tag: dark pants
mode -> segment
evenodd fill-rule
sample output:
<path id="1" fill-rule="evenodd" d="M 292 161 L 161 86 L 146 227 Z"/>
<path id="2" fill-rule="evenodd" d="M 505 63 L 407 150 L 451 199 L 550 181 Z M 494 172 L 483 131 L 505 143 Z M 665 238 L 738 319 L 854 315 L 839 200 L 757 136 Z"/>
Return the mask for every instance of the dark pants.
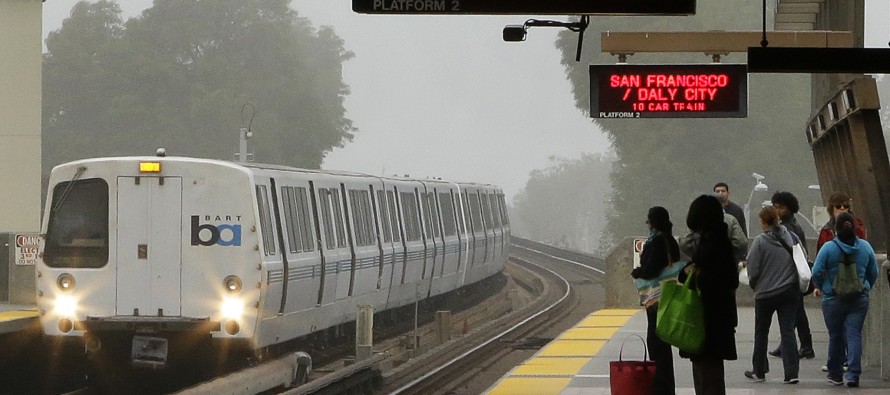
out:
<path id="1" fill-rule="evenodd" d="M 801 348 L 807 348 L 812 349 L 812 337 L 807 314 L 804 303 L 804 294 L 800 294 L 800 301 L 796 316 L 796 321 L 795 321 Z"/>
<path id="2" fill-rule="evenodd" d="M 792 285 L 780 294 L 755 300 L 755 323 L 754 346 L 752 361 L 754 374 L 764 374 L 770 371 L 767 356 L 768 339 L 773 313 L 777 313 L 780 330 L 782 358 L 785 376 L 785 380 L 799 377 L 799 360 L 797 352 L 797 344 L 794 334 L 797 310 L 801 300 L 799 290 L 796 285 Z"/>
<path id="3" fill-rule="evenodd" d="M 692 359 L 693 376 L 695 391 L 695 395 L 726 395 L 724 363 L 723 359 L 719 357 L 706 358 L 698 357 Z"/>
<path id="4" fill-rule="evenodd" d="M 658 302 L 646 309 L 648 322 L 647 335 L 647 343 L 650 357 L 656 364 L 656 368 L 653 385 L 652 395 L 675 395 L 675 380 L 673 364 L 673 352 L 670 345 L 656 336 L 656 323 Z"/>

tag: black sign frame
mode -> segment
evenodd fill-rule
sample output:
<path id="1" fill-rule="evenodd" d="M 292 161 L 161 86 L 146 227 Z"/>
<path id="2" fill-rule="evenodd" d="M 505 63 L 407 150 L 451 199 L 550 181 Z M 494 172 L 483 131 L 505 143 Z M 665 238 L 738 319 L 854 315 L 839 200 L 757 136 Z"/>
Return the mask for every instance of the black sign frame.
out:
<path id="1" fill-rule="evenodd" d="M 743 64 L 714 64 L 623 64 L 589 65 L 590 91 L 590 117 L 602 119 L 622 118 L 747 118 L 747 89 L 748 85 L 747 66 Z M 687 89 L 720 89 L 712 93 L 710 90 L 702 92 L 703 100 L 668 100 L 661 97 L 669 97 L 664 93 L 666 88 L 654 88 L 648 85 L 644 89 L 661 89 L 652 93 L 658 93 L 658 100 L 640 100 L 642 93 L 632 87 L 622 86 L 612 88 L 609 83 L 611 77 L 616 74 L 628 76 L 640 76 L 640 86 L 647 80 L 646 76 L 715 76 L 707 81 L 717 81 L 716 76 L 723 76 L 727 79 L 725 87 L 713 86 L 708 87 L 692 86 L 677 87 L 676 95 L 680 94 L 685 95 Z M 670 110 L 661 109 L 653 111 L 648 108 L 650 103 L 666 104 Z M 700 102 L 705 110 L 697 110 Z M 707 100 L 708 95 L 712 95 L 713 100 Z M 716 94 L 724 93 L 717 99 Z M 697 96 L 696 91 L 692 91 L 693 96 Z M 636 96 L 638 100 L 628 100 Z M 642 103 L 644 108 L 636 107 Z M 602 84 L 607 85 L 601 89 Z M 694 108 L 689 110 L 682 108 Z"/>
<path id="2" fill-rule="evenodd" d="M 352 0 L 353 12 L 371 14 L 397 14 L 484 15 L 695 15 L 696 0 Z"/>

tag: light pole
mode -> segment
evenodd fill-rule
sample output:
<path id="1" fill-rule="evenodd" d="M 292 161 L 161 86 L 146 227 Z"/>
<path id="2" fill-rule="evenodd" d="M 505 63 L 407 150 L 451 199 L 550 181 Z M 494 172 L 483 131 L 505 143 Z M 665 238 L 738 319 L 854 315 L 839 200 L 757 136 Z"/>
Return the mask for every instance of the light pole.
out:
<path id="1" fill-rule="evenodd" d="M 746 222 L 746 233 L 750 236 L 750 226 L 751 222 L 750 213 L 750 207 L 751 201 L 755 192 L 757 191 L 761 192 L 768 191 L 768 186 L 761 181 L 766 178 L 765 177 L 755 172 L 756 173 L 752 173 L 752 177 L 755 177 L 756 183 L 752 189 L 744 208 L 745 212 Z"/>

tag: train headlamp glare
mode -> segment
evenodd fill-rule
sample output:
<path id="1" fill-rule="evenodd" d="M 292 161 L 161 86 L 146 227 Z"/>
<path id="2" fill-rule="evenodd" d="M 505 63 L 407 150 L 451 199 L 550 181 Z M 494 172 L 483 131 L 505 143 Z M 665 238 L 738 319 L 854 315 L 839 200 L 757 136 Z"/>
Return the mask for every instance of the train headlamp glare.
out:
<path id="1" fill-rule="evenodd" d="M 222 315 L 226 318 L 234 320 L 240 319 L 242 315 L 244 310 L 244 306 L 242 300 L 232 298 L 228 298 L 223 301 L 222 305 L 221 310 Z"/>
<path id="2" fill-rule="evenodd" d="M 69 292 L 75 288 L 76 282 L 75 278 L 71 274 L 67 273 L 62 273 L 57 279 L 57 285 L 60 290 L 64 291 Z"/>
<path id="3" fill-rule="evenodd" d="M 242 288 L 242 282 L 239 277 L 233 275 L 229 275 L 224 280 L 224 287 L 226 291 L 231 293 L 235 293 L 239 292 Z"/>
<path id="4" fill-rule="evenodd" d="M 61 295 L 56 299 L 54 309 L 55 313 L 59 316 L 66 317 L 74 317 L 76 310 L 76 301 L 74 297 L 69 295 Z"/>

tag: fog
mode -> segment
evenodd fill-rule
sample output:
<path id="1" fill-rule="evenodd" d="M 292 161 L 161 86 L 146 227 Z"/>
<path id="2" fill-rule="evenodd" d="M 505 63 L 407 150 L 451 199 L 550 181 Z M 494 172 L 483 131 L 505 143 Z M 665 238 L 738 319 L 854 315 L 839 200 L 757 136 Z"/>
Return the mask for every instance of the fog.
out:
<path id="1" fill-rule="evenodd" d="M 395 174 L 492 183 L 503 186 L 509 201 L 524 185 L 531 170 L 547 166 L 552 155 L 576 159 L 583 152 L 607 152 L 610 144 L 604 134 L 576 108 L 553 42 L 558 31 L 554 28 L 531 28 L 526 42 L 510 43 L 501 40 L 501 29 L 508 24 L 521 24 L 527 16 L 389 16 L 355 14 L 348 0 L 294 0 L 291 6 L 316 26 L 331 25 L 356 57 L 344 64 L 344 81 L 352 89 L 345 102 L 348 116 L 359 130 L 354 140 L 328 154 L 323 168 L 348 170 L 387 175 Z M 890 3 L 871 0 L 867 2 L 866 46 L 885 47 L 890 39 Z M 68 16 L 76 0 L 54 0 L 44 4 L 44 35 L 61 27 L 62 20 Z M 137 16 L 153 2 L 149 0 L 127 0 L 120 2 L 125 18 Z M 593 25 L 586 37 L 589 41 L 598 37 Z M 262 138 L 262 130 L 256 130 L 256 139 Z M 262 161 L 262 152 L 257 152 L 257 160 Z"/>
<path id="2" fill-rule="evenodd" d="M 331 25 L 356 57 L 344 63 L 344 81 L 352 89 L 345 102 L 348 116 L 359 130 L 354 140 L 328 154 L 323 168 L 359 171 L 379 175 L 406 174 L 421 178 L 431 177 L 496 184 L 504 188 L 508 201 L 525 183 L 531 170 L 547 166 L 550 155 L 577 158 L 584 152 L 605 152 L 610 146 L 604 134 L 575 107 L 570 88 L 553 43 L 558 29 L 530 29 L 527 42 L 509 44 L 501 39 L 501 29 L 508 24 L 522 24 L 528 17 L 460 16 L 395 16 L 363 15 L 352 12 L 350 0 L 297 0 L 291 6 L 316 26 Z M 77 1 L 55 0 L 44 4 L 44 32 L 56 30 Z M 126 17 L 135 17 L 152 2 L 145 0 L 128 0 L 120 3 Z M 262 138 L 262 130 L 255 130 L 256 138 Z M 262 152 L 256 152 L 257 160 L 262 162 Z"/>

